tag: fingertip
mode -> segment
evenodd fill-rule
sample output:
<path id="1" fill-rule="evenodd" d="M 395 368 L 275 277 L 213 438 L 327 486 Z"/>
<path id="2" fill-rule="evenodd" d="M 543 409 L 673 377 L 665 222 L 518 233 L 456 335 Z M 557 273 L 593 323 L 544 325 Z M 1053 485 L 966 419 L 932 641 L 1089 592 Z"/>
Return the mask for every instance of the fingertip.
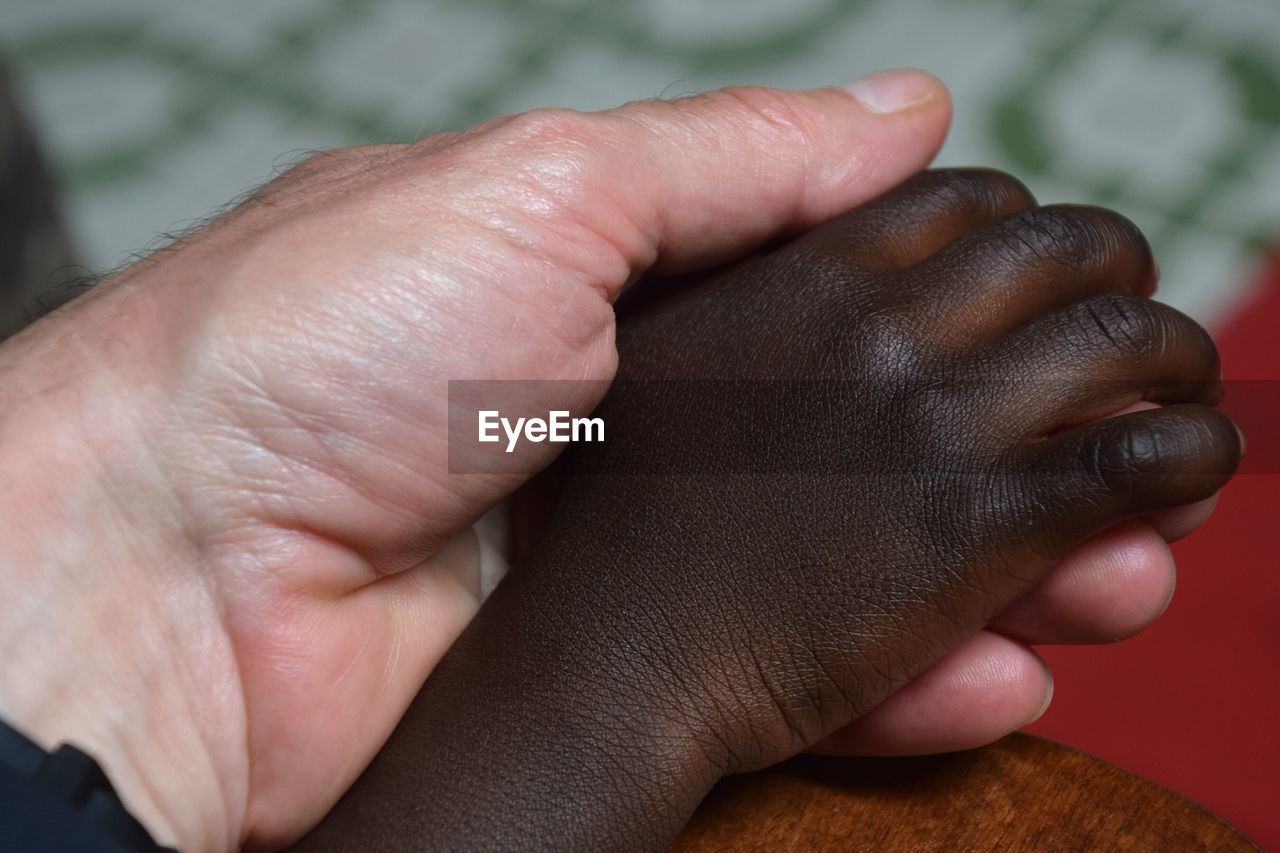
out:
<path id="1" fill-rule="evenodd" d="M 866 109 L 877 114 L 893 114 L 920 107 L 933 107 L 935 102 L 950 112 L 950 99 L 948 91 L 940 79 L 925 71 L 915 68 L 898 68 L 877 71 L 857 78 L 838 87 L 849 93 Z"/>
<path id="2" fill-rule="evenodd" d="M 1056 515 L 1059 544 L 1067 547 L 1126 518 L 1202 501 L 1212 497 L 1233 475 L 1240 459 L 1238 436 L 1233 422 L 1219 411 L 1198 404 L 1179 404 L 1112 418 L 1055 436 L 1036 450 L 1038 458 L 1031 464 L 1043 492 L 1039 507 Z"/>
<path id="3" fill-rule="evenodd" d="M 1148 515 L 1145 519 L 1167 543 L 1175 542 L 1191 534 L 1208 520 L 1216 507 L 1220 493 L 1216 491 L 1212 496 L 1196 502 L 1155 512 Z"/>
<path id="4" fill-rule="evenodd" d="M 1203 405 L 1181 404 L 1113 420 L 1121 429 L 1109 447 L 1103 449 L 1102 458 L 1115 464 L 1108 472 L 1118 475 L 1117 482 L 1132 490 L 1135 497 L 1150 504 L 1152 508 L 1168 508 L 1207 500 L 1217 493 L 1235 472 L 1241 458 L 1240 433 L 1233 421 L 1220 411 Z"/>
<path id="5" fill-rule="evenodd" d="M 1082 644 L 1114 642 L 1136 634 L 1152 623 L 1169 606 L 1176 573 L 1173 556 L 1164 540 L 1146 522 L 1134 521 L 1117 525 L 1070 551 L 1043 581 L 993 620 L 990 627 L 1025 643 Z"/>
<path id="6" fill-rule="evenodd" d="M 1031 725 L 1040 719 L 1048 710 L 1051 705 L 1054 694 L 1055 686 L 1052 670 L 1045 661 L 1029 649 L 1030 653 L 1035 656 L 1043 668 L 1046 683 L 1043 701 L 1037 711 L 1018 728 Z"/>
<path id="7" fill-rule="evenodd" d="M 1032 722 L 1047 709 L 1052 693 L 1052 677 L 1044 661 L 1029 647 L 985 630 L 973 637 L 864 716 L 819 743 L 813 751 L 829 754 L 872 756 L 922 755 L 976 748 L 996 740 Z"/>
<path id="8" fill-rule="evenodd" d="M 1189 504 L 1155 511 L 1144 516 L 1144 520 L 1168 543 L 1173 543 L 1188 536 L 1207 521 L 1216 507 L 1220 493 L 1215 492 L 1212 496 Z M 1143 400 L 1134 403 L 1122 409 L 1098 419 L 1103 420 L 1139 412 L 1162 408 L 1154 402 Z M 1239 435 L 1241 457 L 1247 452 L 1243 434 L 1237 423 L 1236 427 Z"/>

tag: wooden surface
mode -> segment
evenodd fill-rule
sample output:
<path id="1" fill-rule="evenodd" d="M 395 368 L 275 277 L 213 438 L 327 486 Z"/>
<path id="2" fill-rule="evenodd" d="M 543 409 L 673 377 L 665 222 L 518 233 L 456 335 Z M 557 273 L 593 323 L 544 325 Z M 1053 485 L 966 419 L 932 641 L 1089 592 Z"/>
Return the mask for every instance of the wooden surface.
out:
<path id="1" fill-rule="evenodd" d="M 804 757 L 772 769 L 725 780 L 706 800 L 672 849 L 686 853 L 709 851 L 880 851 L 963 850 L 1252 851 L 1258 849 L 1234 828 L 1196 804 L 1160 786 L 1070 748 L 1032 736 L 1016 734 L 981 750 L 923 758 L 858 760 Z"/>

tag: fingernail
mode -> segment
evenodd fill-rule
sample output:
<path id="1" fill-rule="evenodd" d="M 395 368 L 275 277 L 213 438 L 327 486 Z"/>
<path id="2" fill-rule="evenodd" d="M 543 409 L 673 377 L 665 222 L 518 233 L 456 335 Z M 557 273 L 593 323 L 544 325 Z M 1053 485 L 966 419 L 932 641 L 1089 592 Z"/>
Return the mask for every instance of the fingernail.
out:
<path id="1" fill-rule="evenodd" d="M 1048 681 L 1048 686 L 1045 697 L 1042 704 L 1034 716 L 1023 725 L 1029 725 L 1039 720 L 1047 711 L 1051 704 L 1054 693 L 1054 681 L 1052 672 L 1049 670 L 1047 665 L 1044 665 Z"/>
<path id="2" fill-rule="evenodd" d="M 1172 578 L 1167 596 L 1155 618 L 1161 618 L 1171 605 L 1176 592 L 1177 582 L 1176 569 Z"/>
<path id="3" fill-rule="evenodd" d="M 931 75 L 917 69 L 893 69 L 876 72 L 845 84 L 843 88 L 851 94 L 871 111 L 883 114 L 897 112 L 927 101 L 934 97 L 940 88 L 940 82 Z"/>

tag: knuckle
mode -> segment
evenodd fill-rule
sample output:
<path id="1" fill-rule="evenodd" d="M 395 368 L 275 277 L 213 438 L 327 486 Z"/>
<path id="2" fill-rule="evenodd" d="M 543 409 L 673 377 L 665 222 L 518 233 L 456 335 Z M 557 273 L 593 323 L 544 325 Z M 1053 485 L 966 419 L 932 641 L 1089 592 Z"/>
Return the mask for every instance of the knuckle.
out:
<path id="1" fill-rule="evenodd" d="M 576 209 L 590 189 L 609 177 L 601 171 L 606 162 L 595 143 L 600 139 L 598 117 L 570 109 L 542 108 L 498 119 L 473 131 L 461 153 L 469 165 L 479 164 L 481 168 L 497 176 L 481 203 L 503 211 L 514 211 L 522 214 L 545 211 L 549 204 L 562 211 Z"/>
<path id="2" fill-rule="evenodd" d="M 578 147 L 591 132 L 591 118 L 587 114 L 564 108 L 541 108 L 507 117 L 495 130 L 505 143 L 537 150 L 549 149 L 558 150 Z"/>
<path id="3" fill-rule="evenodd" d="M 1184 498 L 1170 503 L 1186 502 L 1210 495 L 1222 483 L 1207 481 L 1232 473 L 1239 461 L 1239 437 L 1233 422 L 1223 414 L 1209 408 L 1198 407 L 1183 411 L 1166 410 L 1140 419 L 1118 419 L 1101 427 L 1090 440 L 1082 444 L 1083 468 L 1096 490 L 1113 496 L 1155 498 L 1172 489 Z M 1200 481 L 1207 487 L 1203 495 L 1185 494 Z"/>
<path id="4" fill-rule="evenodd" d="M 703 96 L 712 108 L 722 104 L 741 110 L 746 128 L 776 139 L 778 143 L 790 146 L 805 146 L 818 135 L 814 117 L 799 106 L 795 99 L 785 92 L 764 87 L 729 87 Z"/>
<path id="5" fill-rule="evenodd" d="M 1158 470 L 1162 453 L 1158 433 L 1149 427 L 1141 425 L 1131 425 L 1123 430 L 1114 428 L 1101 429 L 1092 441 L 1082 444 L 1083 459 L 1081 469 L 1097 491 L 1110 495 L 1128 496 L 1137 491 L 1139 478 L 1145 472 Z"/>
<path id="6" fill-rule="evenodd" d="M 1205 409 L 1194 413 L 1167 411 L 1125 423 L 1122 418 L 1113 428 L 1102 431 L 1094 451 L 1094 476 L 1114 493 L 1152 495 L 1177 482 L 1182 476 L 1209 473 L 1205 467 L 1218 468 L 1235 445 L 1235 430 L 1230 421 L 1211 410 Z"/>
<path id="7" fill-rule="evenodd" d="M 1005 221 L 1000 236 L 1018 260 L 1033 259 L 1050 261 L 1083 274 L 1118 256 L 1137 256 L 1149 262 L 1151 254 L 1147 241 L 1135 224 L 1121 215 L 1102 208 L 1072 205 L 1052 205 L 1029 208 Z"/>
<path id="8" fill-rule="evenodd" d="M 898 392 L 915 388 L 927 379 L 921 345 L 922 337 L 905 311 L 882 308 L 867 313 L 854 324 L 843 326 L 837 331 L 836 347 L 848 364 L 839 367 L 842 373 L 856 368 L 854 375 L 863 374 L 873 387 L 872 392 L 883 392 L 896 397 Z"/>
<path id="9" fill-rule="evenodd" d="M 961 210 L 982 213 L 996 213 L 1035 204 L 1034 197 L 1023 183 L 1009 174 L 994 169 L 978 168 L 945 168 L 925 171 L 911 180 L 910 185 L 923 191 L 943 195 L 949 199 L 952 207 Z"/>
<path id="10" fill-rule="evenodd" d="M 806 295 L 820 305 L 831 310 L 833 314 L 848 317 L 850 294 L 860 288 L 866 276 L 846 252 L 821 241 L 800 239 L 777 254 L 771 267 L 773 279 L 781 291 L 793 293 L 798 283 L 805 289 Z"/>
<path id="11" fill-rule="evenodd" d="M 1141 356 L 1164 348 L 1168 335 L 1168 323 L 1152 302 L 1120 294 L 1102 294 L 1075 304 L 1072 311 L 1076 325 L 1089 340 L 1106 345 L 1126 356 Z"/>
<path id="12" fill-rule="evenodd" d="M 1139 473 L 1160 468 L 1163 454 L 1160 431 L 1148 425 L 1131 425 L 1105 444 L 1099 453 L 1100 471 L 1109 478 L 1119 478 L 1126 480 Z"/>
<path id="13" fill-rule="evenodd" d="M 1125 252 L 1135 252 L 1150 259 L 1151 251 L 1148 241 L 1141 230 L 1132 220 L 1110 209 L 1095 207 L 1079 206 L 1074 209 L 1087 223 L 1101 251 L 1109 254 Z"/>
<path id="14" fill-rule="evenodd" d="M 1093 247 L 1092 236 L 1075 215 L 1065 207 L 1049 206 L 1028 209 L 1006 221 L 1000 235 L 1017 262 L 1023 262 L 1028 258 L 1038 260 L 1049 260 L 1076 268 L 1084 268 Z"/>

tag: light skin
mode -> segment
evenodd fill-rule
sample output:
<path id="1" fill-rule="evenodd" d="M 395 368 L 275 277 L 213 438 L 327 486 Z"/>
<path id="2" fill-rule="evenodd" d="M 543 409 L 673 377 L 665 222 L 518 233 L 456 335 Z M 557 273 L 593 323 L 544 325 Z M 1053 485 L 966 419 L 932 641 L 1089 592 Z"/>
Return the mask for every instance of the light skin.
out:
<path id="1" fill-rule="evenodd" d="M 445 380 L 452 378 L 611 378 L 616 368 L 612 300 L 645 271 L 685 272 L 737 257 L 771 238 L 803 231 L 885 191 L 929 162 L 945 135 L 950 103 L 936 80 L 909 73 L 804 94 L 741 88 L 674 103 L 644 102 L 596 115 L 543 110 L 416 143 L 333 152 L 308 161 L 266 187 L 251 201 L 0 346 L 0 648 L 0 714 L 45 746 L 73 740 L 101 760 L 127 804 L 160 841 L 196 850 L 285 843 L 312 827 L 368 763 L 432 668 L 479 607 L 475 519 L 522 482 L 517 476 L 453 477 L 446 471 Z M 975 745 L 1023 724 L 1043 706 L 1050 684 L 1027 642 L 1098 642 L 1133 633 L 1159 614 L 1172 588 L 1172 563 L 1163 543 L 1203 521 L 1208 504 L 1131 523 L 1078 550 L 990 627 L 845 731 L 835 746 L 859 753 L 900 753 Z M 547 408 L 587 409 L 594 398 L 544 400 Z"/>

